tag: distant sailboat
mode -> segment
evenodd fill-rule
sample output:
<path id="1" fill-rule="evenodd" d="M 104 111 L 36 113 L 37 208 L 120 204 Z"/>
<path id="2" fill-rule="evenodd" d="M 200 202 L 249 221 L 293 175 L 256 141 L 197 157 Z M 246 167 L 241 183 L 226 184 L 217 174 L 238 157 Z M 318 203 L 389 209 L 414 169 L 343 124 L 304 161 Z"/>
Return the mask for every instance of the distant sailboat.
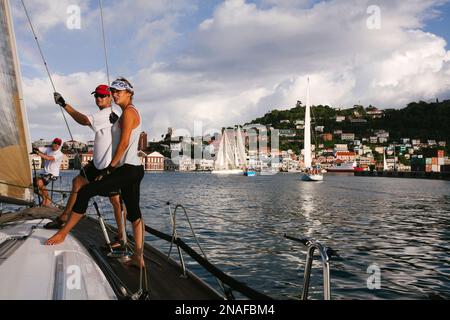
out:
<path id="1" fill-rule="evenodd" d="M 238 154 L 238 157 L 240 160 L 239 166 L 243 167 L 244 171 L 244 175 L 249 177 L 254 176 L 256 176 L 256 171 L 252 170 L 248 167 L 247 154 L 245 147 L 245 144 L 242 136 L 242 132 L 239 126 L 238 126 L 236 130 L 236 150 Z"/>
<path id="2" fill-rule="evenodd" d="M 302 177 L 302 181 L 323 181 L 323 176 L 320 171 L 316 168 L 312 168 L 312 161 L 311 138 L 311 127 L 310 104 L 310 82 L 308 77 L 307 91 L 305 112 L 305 116 L 304 139 L 304 156 L 305 172 Z"/>
<path id="3" fill-rule="evenodd" d="M 223 131 L 215 163 L 215 169 L 210 173 L 221 175 L 243 175 L 244 171 L 243 169 L 246 165 L 247 160 L 246 157 L 245 146 L 242 139 L 241 132 L 239 127 L 235 130 L 231 131 L 223 130 Z"/>

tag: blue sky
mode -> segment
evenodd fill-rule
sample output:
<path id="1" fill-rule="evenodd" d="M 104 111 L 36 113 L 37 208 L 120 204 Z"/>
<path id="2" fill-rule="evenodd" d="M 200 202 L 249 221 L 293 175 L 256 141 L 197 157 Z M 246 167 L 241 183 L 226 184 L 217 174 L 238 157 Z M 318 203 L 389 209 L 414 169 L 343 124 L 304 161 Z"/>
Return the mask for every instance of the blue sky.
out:
<path id="1" fill-rule="evenodd" d="M 424 29 L 429 32 L 433 33 L 442 37 L 447 40 L 447 49 L 449 49 L 450 39 L 450 2 L 448 2 L 439 7 L 440 15 L 434 19 L 427 21 Z"/>
<path id="2" fill-rule="evenodd" d="M 382 108 L 399 108 L 414 100 L 450 99 L 450 29 L 450 2 L 441 0 L 379 1 L 353 0 L 325 1 L 295 0 L 232 0 L 222 1 L 152 0 L 103 0 L 107 42 L 112 77 L 127 76 L 136 86 L 136 104 L 141 111 L 145 128 L 153 138 L 160 137 L 170 126 L 192 134 L 194 123 L 201 123 L 203 130 L 219 130 L 223 126 L 245 123 L 275 108 L 290 108 L 299 100 L 304 100 L 307 75 L 312 78 L 312 102 L 339 107 L 349 107 L 356 103 L 372 104 Z M 86 113 L 96 112 L 89 93 L 97 84 L 106 81 L 98 6 L 98 0 L 25 0 L 58 90 L 79 110 Z M 19 1 L 12 1 L 16 35 L 22 70 L 24 91 L 32 139 L 50 139 L 57 132 L 65 132 L 61 116 L 51 100 L 51 89 Z M 74 4 L 81 9 L 81 29 L 67 29 L 68 6 Z M 380 9 L 380 29 L 369 28 L 368 21 L 372 16 L 366 11 L 371 4 Z M 89 140 L 93 134 L 89 131 L 70 122 L 77 139 Z"/>

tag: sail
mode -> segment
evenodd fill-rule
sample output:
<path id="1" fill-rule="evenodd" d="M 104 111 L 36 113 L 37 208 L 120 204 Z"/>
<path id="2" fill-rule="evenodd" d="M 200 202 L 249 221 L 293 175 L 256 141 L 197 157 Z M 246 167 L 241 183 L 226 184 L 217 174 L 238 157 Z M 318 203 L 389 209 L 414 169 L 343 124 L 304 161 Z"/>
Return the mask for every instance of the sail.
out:
<path id="1" fill-rule="evenodd" d="M 224 128 L 222 135 L 215 163 L 215 170 L 233 170 L 240 169 L 246 165 L 246 157 L 245 147 L 240 129 L 239 127 L 237 130 L 225 130 Z"/>
<path id="2" fill-rule="evenodd" d="M 224 139 L 225 159 L 225 169 L 227 170 L 231 170 L 235 168 L 235 148 L 234 139 L 230 139 L 229 135 L 229 131 L 228 133 L 226 129 L 224 132 Z"/>
<path id="3" fill-rule="evenodd" d="M 245 148 L 245 144 L 243 139 L 241 130 L 239 126 L 238 125 L 236 132 L 237 136 L 236 141 L 237 139 L 237 152 L 239 159 L 239 161 L 238 162 L 240 167 L 245 167 L 247 164 L 247 154 Z"/>
<path id="4" fill-rule="evenodd" d="M 216 159 L 215 164 L 215 169 L 218 170 L 222 169 L 224 168 L 225 160 L 224 150 L 224 146 L 223 139 L 224 141 L 224 137 L 222 134 L 221 140 L 219 146 L 219 150 L 218 150 Z"/>
<path id="5" fill-rule="evenodd" d="M 304 138 L 304 164 L 306 168 L 311 168 L 312 162 L 311 140 L 311 126 L 310 105 L 310 91 L 309 93 L 310 87 L 309 79 L 308 77 L 307 91 L 306 100 L 305 117 Z"/>
<path id="6" fill-rule="evenodd" d="M 31 188 L 32 180 L 30 167 L 29 152 L 30 141 L 29 136 L 26 113 L 22 99 L 21 80 L 11 16 L 9 5 L 7 0 L 0 0 L 0 111 L 0 201 L 19 204 L 32 202 L 33 196 Z"/>

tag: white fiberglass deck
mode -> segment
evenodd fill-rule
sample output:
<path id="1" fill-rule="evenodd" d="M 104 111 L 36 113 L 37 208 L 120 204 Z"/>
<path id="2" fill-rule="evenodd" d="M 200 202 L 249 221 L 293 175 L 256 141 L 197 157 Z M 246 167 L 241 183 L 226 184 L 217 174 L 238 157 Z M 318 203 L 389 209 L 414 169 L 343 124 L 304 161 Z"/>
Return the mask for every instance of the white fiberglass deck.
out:
<path id="1" fill-rule="evenodd" d="M 6 245 L 8 240 L 16 250 L 9 250 L 8 254 L 0 255 L 0 300 L 15 300 L 22 299 L 26 300 L 69 299 L 82 300 L 87 299 L 91 300 L 100 299 L 116 299 L 116 295 L 102 272 L 86 250 L 73 236 L 69 235 L 63 244 L 55 246 L 45 246 L 44 242 L 55 233 L 55 230 L 46 230 L 41 227 L 50 220 L 31 220 L 8 224 L 0 229 L 0 247 Z M 28 235 L 23 241 L 19 239 Z"/>

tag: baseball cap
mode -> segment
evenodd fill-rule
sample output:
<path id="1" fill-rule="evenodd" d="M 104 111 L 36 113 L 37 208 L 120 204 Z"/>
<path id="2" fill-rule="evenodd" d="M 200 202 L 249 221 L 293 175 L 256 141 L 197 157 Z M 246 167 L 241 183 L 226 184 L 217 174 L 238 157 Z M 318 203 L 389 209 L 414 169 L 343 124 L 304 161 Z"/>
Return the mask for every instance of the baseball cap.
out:
<path id="1" fill-rule="evenodd" d="M 94 92 L 90 93 L 93 94 L 98 94 L 109 95 L 111 93 L 108 86 L 103 84 L 98 86 L 97 87 Z"/>
<path id="2" fill-rule="evenodd" d="M 58 138 L 55 138 L 52 143 L 52 144 L 56 144 L 60 146 L 62 145 L 62 139 Z"/>

